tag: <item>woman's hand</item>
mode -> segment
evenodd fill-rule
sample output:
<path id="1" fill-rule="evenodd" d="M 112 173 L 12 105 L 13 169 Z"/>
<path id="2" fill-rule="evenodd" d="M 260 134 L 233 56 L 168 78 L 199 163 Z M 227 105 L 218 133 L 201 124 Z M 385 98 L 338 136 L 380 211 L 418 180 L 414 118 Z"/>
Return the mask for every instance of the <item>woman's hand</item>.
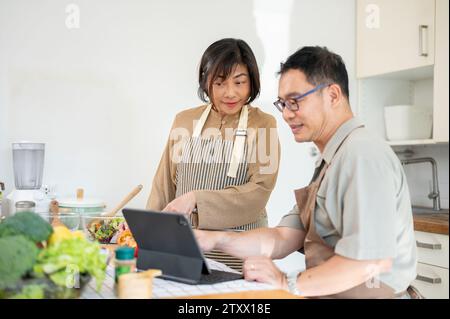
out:
<path id="1" fill-rule="evenodd" d="M 170 212 L 179 213 L 184 215 L 188 218 L 196 206 L 196 200 L 194 192 L 189 192 L 175 199 L 168 204 L 163 210 L 165 212 Z"/>
<path id="2" fill-rule="evenodd" d="M 273 262 L 269 257 L 261 256 L 255 257 L 250 257 L 245 260 L 243 266 L 243 274 L 245 279 L 249 281 L 255 281 L 270 284 L 278 288 L 281 288 L 287 290 L 287 280 L 285 274 L 279 270 Z"/>

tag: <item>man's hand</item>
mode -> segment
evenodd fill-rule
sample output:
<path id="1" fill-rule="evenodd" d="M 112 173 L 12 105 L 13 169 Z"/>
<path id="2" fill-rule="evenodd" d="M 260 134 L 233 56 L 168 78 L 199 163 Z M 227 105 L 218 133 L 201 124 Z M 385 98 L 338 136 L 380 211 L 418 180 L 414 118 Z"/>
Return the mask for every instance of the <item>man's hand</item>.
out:
<path id="1" fill-rule="evenodd" d="M 179 213 L 184 215 L 187 217 L 189 217 L 196 205 L 196 200 L 194 192 L 189 192 L 175 199 L 168 204 L 163 210 L 163 212 L 170 212 Z"/>
<path id="2" fill-rule="evenodd" d="M 244 278 L 249 281 L 255 281 L 270 284 L 278 288 L 281 288 L 286 290 L 288 289 L 286 277 L 284 273 L 280 271 L 269 257 L 258 256 L 256 257 L 250 257 L 245 260 L 243 266 L 243 270 Z"/>

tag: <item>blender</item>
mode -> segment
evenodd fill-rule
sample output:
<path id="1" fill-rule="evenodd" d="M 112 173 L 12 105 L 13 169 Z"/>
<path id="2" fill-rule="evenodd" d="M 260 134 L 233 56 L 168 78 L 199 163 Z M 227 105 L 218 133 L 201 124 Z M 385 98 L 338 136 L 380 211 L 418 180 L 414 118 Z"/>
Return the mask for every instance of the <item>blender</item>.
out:
<path id="1" fill-rule="evenodd" d="M 7 197 L 9 210 L 9 216 L 13 215 L 17 210 L 17 208 L 26 206 L 31 207 L 34 212 L 48 212 L 49 208 L 50 200 L 41 188 L 44 162 L 45 144 L 43 143 L 20 142 L 18 143 L 12 143 L 13 157 L 13 164 L 15 188 Z"/>

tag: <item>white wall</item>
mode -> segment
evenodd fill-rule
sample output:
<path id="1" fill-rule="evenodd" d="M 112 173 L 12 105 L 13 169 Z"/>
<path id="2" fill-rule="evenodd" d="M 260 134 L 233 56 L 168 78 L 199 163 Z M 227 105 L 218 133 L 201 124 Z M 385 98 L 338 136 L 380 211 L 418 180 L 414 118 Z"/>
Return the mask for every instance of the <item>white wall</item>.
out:
<path id="1" fill-rule="evenodd" d="M 313 159 L 309 154 L 310 145 L 296 145 L 289 130 L 271 103 L 277 96 L 277 79 L 275 75 L 280 63 L 298 48 L 305 45 L 323 45 L 340 54 L 346 62 L 350 77 L 351 102 L 356 101 L 355 61 L 355 0 L 271 0 L 120 1 L 102 0 L 46 1 L 0 0 L 0 180 L 5 181 L 8 193 L 13 186 L 13 177 L 10 146 L 13 141 L 26 140 L 46 142 L 46 154 L 43 183 L 53 185 L 57 195 L 74 195 L 76 187 L 84 187 L 86 196 L 104 199 L 109 207 L 115 206 L 136 184 L 143 183 L 144 189 L 129 205 L 143 208 L 149 193 L 152 180 L 174 116 L 180 110 L 198 105 L 196 74 L 201 55 L 208 45 L 222 37 L 235 37 L 245 39 L 253 49 L 260 64 L 262 76 L 262 95 L 254 104 L 279 118 L 279 130 L 282 146 L 282 159 L 278 182 L 268 205 L 270 225 L 274 225 L 294 204 L 293 188 L 305 186 L 313 172 Z M 66 28 L 66 7 L 70 2 L 78 5 L 80 12 L 80 29 Z"/>

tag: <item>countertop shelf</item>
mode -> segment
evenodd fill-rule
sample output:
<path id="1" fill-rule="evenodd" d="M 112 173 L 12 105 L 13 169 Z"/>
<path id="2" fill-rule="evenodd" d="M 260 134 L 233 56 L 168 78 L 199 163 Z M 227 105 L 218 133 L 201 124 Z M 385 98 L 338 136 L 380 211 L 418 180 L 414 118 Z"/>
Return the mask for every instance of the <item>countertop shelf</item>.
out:
<path id="1" fill-rule="evenodd" d="M 388 144 L 392 146 L 417 145 L 438 144 L 437 143 L 435 140 L 431 139 L 417 139 L 415 140 L 407 140 L 391 141 L 387 141 Z"/>
<path id="2" fill-rule="evenodd" d="M 440 211 L 439 213 L 413 213 L 414 225 L 414 230 L 419 231 L 428 232 L 440 234 L 449 235 L 449 210 L 445 209 Z"/>

